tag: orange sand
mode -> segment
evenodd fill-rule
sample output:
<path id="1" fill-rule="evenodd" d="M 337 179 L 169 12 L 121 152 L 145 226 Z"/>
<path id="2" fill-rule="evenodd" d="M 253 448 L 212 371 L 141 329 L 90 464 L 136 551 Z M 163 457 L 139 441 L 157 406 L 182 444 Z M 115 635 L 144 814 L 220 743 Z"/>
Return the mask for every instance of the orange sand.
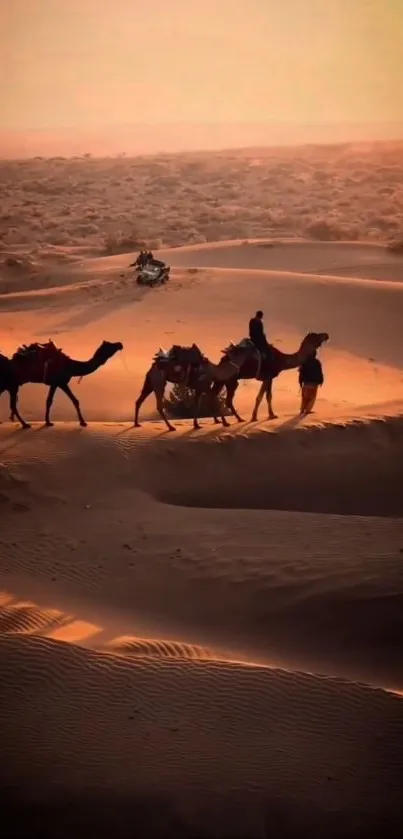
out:
<path id="1" fill-rule="evenodd" d="M 1 780 L 20 830 L 38 823 L 40 836 L 72 836 L 88 804 L 87 831 L 99 836 L 216 837 L 357 836 L 376 826 L 386 838 L 401 831 L 403 767 L 402 645 L 403 615 L 403 343 L 403 259 L 371 246 L 291 243 L 264 248 L 261 243 L 227 243 L 162 253 L 175 268 L 167 288 L 139 291 L 127 269 L 128 256 L 47 263 L 45 283 L 42 264 L 6 268 L 0 278 L 0 349 L 10 354 L 21 341 L 54 339 L 71 356 L 87 358 L 102 339 L 124 342 L 125 352 L 80 384 L 72 383 L 90 427 L 77 429 L 72 406 L 61 393 L 54 402 L 54 429 L 42 429 L 45 387 L 25 385 L 20 394 L 21 413 L 35 425 L 25 433 L 5 421 L 0 427 L 0 674 Z M 195 435 L 189 422 L 176 422 L 178 433 L 170 436 L 155 417 L 153 399 L 144 405 L 141 430 L 131 428 L 134 400 L 157 345 L 196 341 L 213 360 L 227 341 L 243 337 L 251 312 L 263 307 L 268 335 L 282 350 L 293 351 L 308 330 L 329 331 L 331 341 L 321 353 L 326 379 L 313 416 L 299 422 L 297 371 L 285 372 L 273 386 L 278 420 L 268 424 L 263 403 L 258 425 L 233 423 L 227 432 L 203 419 L 203 430 Z M 258 383 L 239 386 L 236 406 L 249 418 Z M 48 834 L 41 819 L 43 801 L 48 809 Z M 2 395 L 2 419 L 7 419 L 7 396 Z"/>

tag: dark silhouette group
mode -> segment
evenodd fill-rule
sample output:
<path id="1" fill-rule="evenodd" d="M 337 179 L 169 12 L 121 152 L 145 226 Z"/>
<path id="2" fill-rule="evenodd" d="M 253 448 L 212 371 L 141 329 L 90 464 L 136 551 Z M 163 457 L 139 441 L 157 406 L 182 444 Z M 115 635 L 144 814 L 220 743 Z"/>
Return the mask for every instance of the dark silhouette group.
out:
<path id="1" fill-rule="evenodd" d="M 301 400 L 300 415 L 306 415 L 312 412 L 317 397 L 318 389 L 324 382 L 324 377 L 321 363 L 317 357 L 317 351 L 314 349 L 299 368 L 299 383 L 301 390 Z M 250 339 L 264 358 L 269 355 L 271 347 L 267 340 L 264 329 L 263 320 L 264 315 L 262 310 L 258 310 L 249 322 L 249 335 Z"/>

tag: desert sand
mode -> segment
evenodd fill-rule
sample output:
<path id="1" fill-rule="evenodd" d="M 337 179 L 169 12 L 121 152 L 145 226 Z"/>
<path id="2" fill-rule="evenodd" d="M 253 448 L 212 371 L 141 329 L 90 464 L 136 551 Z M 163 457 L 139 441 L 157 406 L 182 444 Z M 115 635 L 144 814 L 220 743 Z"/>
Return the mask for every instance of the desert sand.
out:
<path id="1" fill-rule="evenodd" d="M 88 358 L 101 340 L 123 341 L 124 351 L 91 377 L 72 383 L 90 427 L 78 429 L 72 406 L 61 393 L 54 402 L 52 429 L 42 428 L 46 389 L 38 384 L 21 388 L 20 410 L 34 427 L 22 432 L 8 422 L 7 395 L 1 397 L 0 455 L 1 579 L 0 624 L 0 783 L 7 793 L 16 835 L 71 836 L 84 824 L 94 835 L 124 837 L 356 837 L 375 828 L 385 836 L 401 835 L 403 767 L 403 457 L 403 258 L 376 244 L 233 241 L 160 251 L 173 267 L 168 286 L 139 290 L 128 268 L 129 256 L 93 257 L 56 248 L 34 255 L 21 249 L 0 274 L 0 347 L 9 355 L 20 343 L 51 338 L 71 356 Z M 203 430 L 194 434 L 190 421 L 175 421 L 177 434 L 167 434 L 151 399 L 144 405 L 141 430 L 132 428 L 134 402 L 156 348 L 195 341 L 212 360 L 229 341 L 243 338 L 251 313 L 262 307 L 269 339 L 285 351 L 294 351 L 307 331 L 329 331 L 331 341 L 321 353 L 326 379 L 313 415 L 299 421 L 297 371 L 283 373 L 273 387 L 278 420 L 268 423 L 263 403 L 258 424 L 233 422 L 227 431 L 203 418 Z M 237 389 L 236 404 L 248 421 L 259 384 L 250 381 Z"/>

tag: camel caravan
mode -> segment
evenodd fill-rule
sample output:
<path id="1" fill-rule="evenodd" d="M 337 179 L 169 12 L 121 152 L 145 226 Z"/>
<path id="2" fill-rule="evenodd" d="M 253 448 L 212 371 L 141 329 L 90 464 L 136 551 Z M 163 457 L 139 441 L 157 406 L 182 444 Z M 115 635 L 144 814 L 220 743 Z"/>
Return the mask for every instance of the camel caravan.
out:
<path id="1" fill-rule="evenodd" d="M 210 393 L 216 406 L 214 422 L 229 426 L 218 398 L 224 387 L 226 391 L 225 405 L 239 423 L 243 421 L 234 405 L 234 397 L 240 381 L 255 379 L 261 383 L 253 408 L 252 421 L 257 421 L 259 405 L 265 395 L 268 405 L 269 419 L 275 419 L 272 401 L 272 381 L 283 371 L 299 367 L 315 355 L 318 348 L 329 339 L 328 333 L 310 333 L 306 335 L 296 353 L 285 354 L 269 343 L 264 349 L 258 347 L 252 339 L 246 338 L 236 344 L 232 343 L 222 351 L 222 357 L 217 365 L 210 361 L 194 343 L 191 347 L 173 345 L 169 351 L 159 348 L 146 375 L 141 392 L 135 404 L 134 426 L 139 427 L 139 411 L 148 396 L 154 393 L 159 414 L 170 432 L 176 430 L 166 416 L 164 409 L 164 397 L 167 384 L 182 384 L 194 392 L 194 408 L 193 427 L 199 430 L 198 413 L 201 396 Z M 68 396 L 75 408 L 81 426 L 87 426 L 82 414 L 79 401 L 69 386 L 71 379 L 83 377 L 92 373 L 124 348 L 121 342 L 110 343 L 104 340 L 88 361 L 74 360 L 68 356 L 51 341 L 45 344 L 36 343 L 20 347 L 10 359 L 0 353 L 0 394 L 8 391 L 10 398 L 11 421 L 17 418 L 22 428 L 29 428 L 29 424 L 22 418 L 18 410 L 18 395 L 20 387 L 27 383 L 42 383 L 48 387 L 45 414 L 45 425 L 51 427 L 50 412 L 56 390 L 60 389 Z"/>

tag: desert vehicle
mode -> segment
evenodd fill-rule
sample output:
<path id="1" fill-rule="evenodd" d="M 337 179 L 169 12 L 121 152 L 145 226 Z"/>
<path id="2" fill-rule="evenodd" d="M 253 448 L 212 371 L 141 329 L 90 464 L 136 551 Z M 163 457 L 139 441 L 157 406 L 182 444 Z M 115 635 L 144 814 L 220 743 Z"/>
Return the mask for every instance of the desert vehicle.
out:
<path id="1" fill-rule="evenodd" d="M 161 262 L 155 262 L 151 261 L 146 263 L 143 267 L 138 269 L 136 281 L 138 285 L 150 286 L 150 287 L 166 283 L 169 279 L 170 267 Z"/>

